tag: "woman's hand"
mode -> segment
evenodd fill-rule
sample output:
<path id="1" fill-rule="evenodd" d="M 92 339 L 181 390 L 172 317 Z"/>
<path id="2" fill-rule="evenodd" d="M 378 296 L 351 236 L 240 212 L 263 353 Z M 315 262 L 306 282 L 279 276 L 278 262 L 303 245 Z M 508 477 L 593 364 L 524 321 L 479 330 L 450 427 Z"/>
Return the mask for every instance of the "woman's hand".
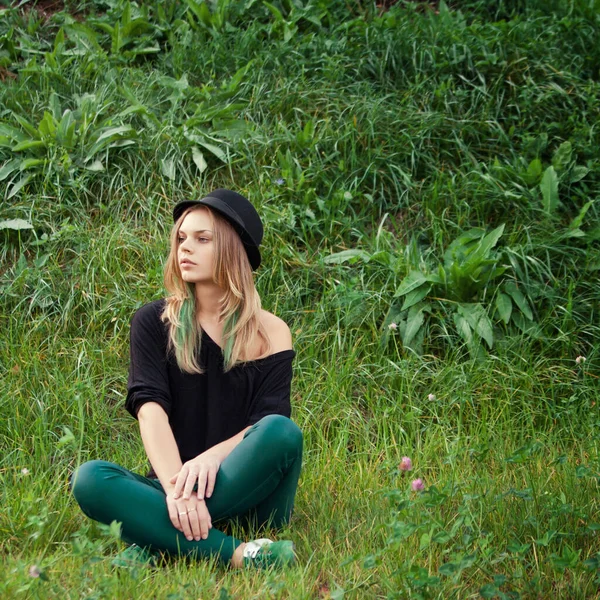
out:
<path id="1" fill-rule="evenodd" d="M 184 534 L 189 541 L 195 540 L 206 539 L 212 526 L 211 518 L 208 509 L 204 500 L 198 500 L 195 495 L 188 499 L 178 498 L 174 498 L 174 490 L 170 490 L 167 494 L 166 498 L 169 516 L 173 526 Z"/>
<path id="2" fill-rule="evenodd" d="M 214 489 L 217 473 L 220 467 L 220 460 L 213 454 L 209 452 L 205 452 L 193 459 L 184 463 L 180 471 L 171 478 L 170 483 L 175 484 L 173 497 L 178 500 L 182 495 L 184 500 L 191 498 L 194 488 L 197 482 L 197 496 L 200 501 L 205 498 L 210 498 Z"/>

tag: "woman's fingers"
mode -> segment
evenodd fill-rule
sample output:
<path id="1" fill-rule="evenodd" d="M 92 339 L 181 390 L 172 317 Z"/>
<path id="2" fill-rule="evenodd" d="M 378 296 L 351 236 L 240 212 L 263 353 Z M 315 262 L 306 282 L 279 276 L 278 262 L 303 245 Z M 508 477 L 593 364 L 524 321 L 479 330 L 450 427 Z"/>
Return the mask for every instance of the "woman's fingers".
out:
<path id="1" fill-rule="evenodd" d="M 192 541 L 193 537 L 192 527 L 191 527 L 187 504 L 186 502 L 177 502 L 177 506 L 179 521 L 181 527 L 179 528 L 183 533 L 188 540 L 188 541 Z"/>
<path id="2" fill-rule="evenodd" d="M 203 537 L 202 534 L 201 525 L 197 508 L 193 507 L 188 509 L 188 517 L 193 537 L 197 542 Z"/>
<path id="3" fill-rule="evenodd" d="M 167 502 L 168 511 L 170 520 L 174 527 L 179 530 L 182 531 L 178 513 L 178 509 L 176 503 L 172 500 Z"/>
<path id="4" fill-rule="evenodd" d="M 199 523 L 201 530 L 202 539 L 206 539 L 212 526 L 211 518 L 207 507 L 205 502 L 199 502 L 197 506 L 198 510 L 199 519 Z"/>
<path id="5" fill-rule="evenodd" d="M 213 492 L 215 485 L 216 477 L 218 469 L 213 467 L 209 469 L 208 473 L 206 489 L 206 498 L 210 498 Z"/>
<path id="6" fill-rule="evenodd" d="M 207 474 L 208 474 L 206 469 L 201 469 L 198 475 L 198 482 L 197 495 L 199 500 L 203 500 L 206 493 L 207 481 Z"/>
<path id="7" fill-rule="evenodd" d="M 184 464 L 178 474 L 175 483 L 174 494 L 174 498 L 178 499 L 181 495 L 188 477 L 189 468 Z M 172 479 L 176 478 L 174 476 Z"/>
<path id="8" fill-rule="evenodd" d="M 186 501 L 190 498 L 197 480 L 199 480 L 198 470 L 193 467 L 189 469 L 183 490 L 183 497 Z"/>

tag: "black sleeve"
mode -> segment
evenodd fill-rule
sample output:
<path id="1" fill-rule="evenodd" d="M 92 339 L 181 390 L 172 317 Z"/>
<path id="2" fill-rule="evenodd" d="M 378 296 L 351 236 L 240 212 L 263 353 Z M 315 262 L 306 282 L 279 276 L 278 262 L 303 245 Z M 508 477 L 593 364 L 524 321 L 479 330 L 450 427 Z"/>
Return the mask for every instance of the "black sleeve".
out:
<path id="1" fill-rule="evenodd" d="M 130 336 L 130 364 L 125 407 L 130 414 L 136 418 L 139 409 L 145 402 L 157 402 L 169 416 L 171 405 L 171 399 L 167 367 L 166 344 L 166 326 L 160 321 L 158 306 L 155 302 L 144 306 L 137 311 L 131 321 Z"/>
<path id="2" fill-rule="evenodd" d="M 267 415 L 274 414 L 290 417 L 291 413 L 290 396 L 291 384 L 293 372 L 292 367 L 292 360 L 295 353 L 290 350 L 283 353 L 261 368 L 261 377 L 248 414 L 246 426 L 254 424 Z"/>

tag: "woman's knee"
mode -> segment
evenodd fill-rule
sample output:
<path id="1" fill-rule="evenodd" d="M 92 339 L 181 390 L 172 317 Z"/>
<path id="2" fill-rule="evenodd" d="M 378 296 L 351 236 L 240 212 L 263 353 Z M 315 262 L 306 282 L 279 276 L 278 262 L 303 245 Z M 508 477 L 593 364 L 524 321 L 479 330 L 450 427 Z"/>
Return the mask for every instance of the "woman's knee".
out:
<path id="1" fill-rule="evenodd" d="M 108 475 L 120 469 L 117 465 L 103 460 L 93 460 L 80 465 L 71 476 L 70 483 L 71 489 L 77 501 L 82 508 L 89 503 L 103 498 L 106 492 L 105 488 Z"/>
<path id="2" fill-rule="evenodd" d="M 289 418 L 281 415 L 273 414 L 262 418 L 257 424 L 259 427 L 268 438 L 270 442 L 285 450 L 300 453 L 302 452 L 303 436 L 299 427 Z"/>

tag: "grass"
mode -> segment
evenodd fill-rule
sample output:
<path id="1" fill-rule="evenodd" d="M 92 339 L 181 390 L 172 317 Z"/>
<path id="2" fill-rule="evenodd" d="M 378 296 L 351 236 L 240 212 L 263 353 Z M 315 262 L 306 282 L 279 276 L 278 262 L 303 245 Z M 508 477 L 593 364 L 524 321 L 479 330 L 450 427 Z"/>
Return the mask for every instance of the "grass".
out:
<path id="1" fill-rule="evenodd" d="M 185 3 L 84 3 L 46 18 L 25 7 L 0 9 L 0 66 L 11 73 L 0 87 L 0 328 L 0 565 L 2 598 L 467 598 L 597 598 L 600 562 L 598 487 L 598 396 L 599 140 L 598 17 L 590 2 L 439 3 L 438 13 L 416 2 L 400 2 L 384 13 L 371 4 L 315 1 L 304 3 L 214 3 L 205 22 Z M 116 572 L 109 562 L 121 546 L 113 531 L 86 520 L 67 489 L 70 472 L 82 461 L 101 457 L 142 472 L 147 464 L 136 424 L 123 409 L 127 375 L 129 321 L 138 306 L 162 296 L 162 270 L 174 202 L 220 185 L 248 193 L 266 220 L 263 265 L 255 277 L 265 307 L 289 322 L 296 350 L 292 415 L 305 434 L 305 461 L 292 525 L 271 535 L 296 541 L 300 565 L 288 572 L 236 573 L 208 563 L 172 562 L 154 572 Z M 455 237 L 474 227 L 491 229 L 506 225 L 497 249 L 511 267 L 510 276 L 532 305 L 535 332 L 497 319 L 493 302 L 497 282 L 480 282 L 477 295 L 493 325 L 494 347 L 474 352 L 464 344 L 448 299 L 428 314 L 417 347 L 404 345 L 401 327 L 392 330 L 394 295 L 411 269 L 433 269 Z M 66 110 L 71 111 L 74 137 L 42 128 L 44 114 L 59 129 Z M 551 166 L 556 176 L 556 204 L 544 204 L 550 193 L 541 180 Z M 399 471 L 402 456 L 412 457 L 413 472 Z M 415 477 L 426 483 L 422 493 L 410 490 Z M 15 130 L 32 144 L 18 150 Z M 135 17 L 144 31 L 126 34 Z"/>

